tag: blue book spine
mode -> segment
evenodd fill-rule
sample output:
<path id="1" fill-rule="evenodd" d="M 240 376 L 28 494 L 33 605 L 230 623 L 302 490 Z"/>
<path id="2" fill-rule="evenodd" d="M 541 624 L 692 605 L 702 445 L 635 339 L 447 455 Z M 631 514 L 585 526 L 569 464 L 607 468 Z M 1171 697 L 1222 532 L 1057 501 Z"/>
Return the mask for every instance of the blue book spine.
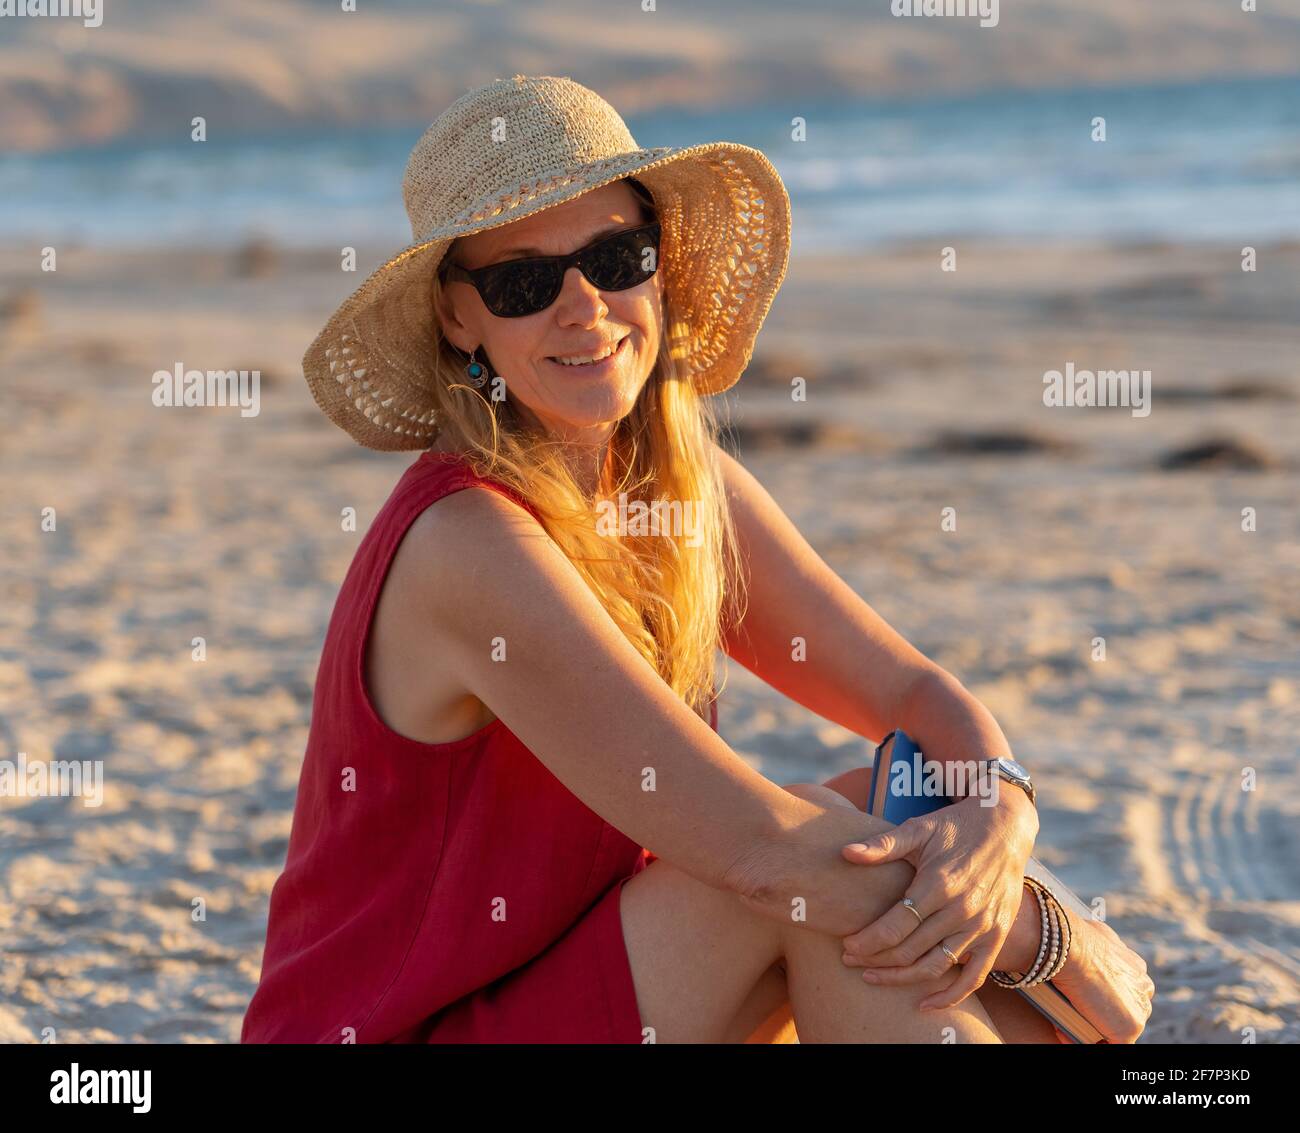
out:
<path id="1" fill-rule="evenodd" d="M 912 739 L 899 729 L 884 737 L 873 763 L 870 793 L 871 806 L 869 812 L 897 826 L 908 819 L 929 813 L 950 804 L 951 800 L 942 794 L 925 794 L 921 787 L 924 782 L 924 756 Z"/>

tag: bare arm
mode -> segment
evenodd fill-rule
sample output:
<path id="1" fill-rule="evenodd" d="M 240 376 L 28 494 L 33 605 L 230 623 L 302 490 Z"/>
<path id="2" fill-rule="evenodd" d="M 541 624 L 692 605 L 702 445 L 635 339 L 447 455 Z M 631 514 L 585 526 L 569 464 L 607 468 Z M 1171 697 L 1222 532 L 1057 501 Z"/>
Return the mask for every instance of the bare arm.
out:
<path id="1" fill-rule="evenodd" d="M 908 643 L 826 564 L 754 476 L 720 447 L 718 453 L 742 553 L 749 566 L 749 600 L 741 624 L 725 627 L 723 650 L 774 688 L 823 717 L 874 741 L 896 727 L 903 729 L 929 757 L 945 761 L 1010 755 L 1010 746 L 992 715 L 956 678 Z M 1020 792 L 1012 791 L 1007 805 L 1030 820 L 1033 807 Z M 807 644 L 803 660 L 792 657 L 792 640 L 798 636 Z"/>
<path id="2" fill-rule="evenodd" d="M 764 681 L 820 715 L 874 741 L 893 728 L 906 730 L 930 760 L 963 761 L 1011 754 L 1005 737 L 990 712 L 953 677 L 904 640 L 824 562 L 757 480 L 721 448 L 718 455 L 748 577 L 748 601 L 739 624 L 724 627 L 724 649 Z M 901 909 L 845 941 L 848 951 L 909 965 L 948 934 L 962 931 L 976 948 L 962 978 L 946 992 L 948 1005 L 973 991 L 997 957 L 1018 963 L 1037 951 L 1034 901 L 1023 893 L 1022 872 L 1038 830 L 1037 811 L 1024 793 L 1013 788 L 998 792 L 998 806 L 989 809 L 972 800 L 911 824 L 906 849 L 893 852 L 920 864 L 913 894 L 930 919 L 918 930 Z M 852 860 L 877 869 L 883 854 L 845 851 Z M 799 660 L 791 654 L 794 637 L 806 642 L 806 656 Z M 973 893 L 979 901 L 973 914 L 968 907 Z"/>
<path id="3" fill-rule="evenodd" d="M 827 808 L 792 796 L 749 767 L 713 730 L 680 700 L 624 637 L 574 568 L 531 516 L 495 493 L 471 488 L 448 497 L 419 517 L 409 534 L 413 614 L 433 627 L 467 690 L 479 697 L 574 795 L 629 837 L 702 882 L 748 896 L 773 917 L 789 919 L 791 898 L 805 897 L 809 927 L 842 935 L 855 931 L 881 913 L 914 872 L 905 862 L 865 870 L 842 859 L 841 847 L 888 825 L 845 807 Z M 494 639 L 504 642 L 505 660 L 493 661 Z"/>
<path id="4" fill-rule="evenodd" d="M 923 675 L 943 671 L 895 631 L 825 563 L 758 480 L 733 457 L 719 447 L 718 456 L 743 559 L 747 562 L 748 601 L 741 624 L 724 627 L 723 649 L 768 684 L 819 715 L 868 738 L 877 740 L 898 724 L 910 687 Z M 792 657 L 794 638 L 806 642 L 806 659 Z"/>

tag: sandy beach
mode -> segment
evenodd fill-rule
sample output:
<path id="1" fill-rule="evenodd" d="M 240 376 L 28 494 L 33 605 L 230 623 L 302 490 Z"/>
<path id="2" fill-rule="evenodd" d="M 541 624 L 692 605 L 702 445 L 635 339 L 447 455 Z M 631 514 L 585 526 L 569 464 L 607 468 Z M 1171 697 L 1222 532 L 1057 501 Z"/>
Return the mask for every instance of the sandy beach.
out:
<path id="1" fill-rule="evenodd" d="M 961 245 L 957 272 L 941 272 L 936 247 L 793 260 L 750 369 L 728 402 L 741 456 L 832 566 L 906 637 L 965 682 L 990 707 L 1037 782 L 1043 819 L 1037 854 L 1144 956 L 1159 990 L 1143 1042 L 1300 1042 L 1300 370 L 1300 246 L 1260 247 L 1258 272 L 1242 273 L 1239 248 Z M 259 970 L 269 893 L 284 860 L 319 651 L 338 587 L 367 526 L 414 455 L 363 451 L 319 414 L 300 375 L 300 355 L 330 310 L 363 278 L 339 272 L 337 251 L 110 251 L 60 247 L 57 273 L 39 273 L 37 246 L 0 247 L 0 380 L 6 405 L 0 624 L 0 758 L 103 760 L 103 805 L 72 798 L 0 799 L 0 1042 L 126 1042 L 234 1042 Z M 731 662 L 719 710 L 722 737 L 774 782 L 819 781 L 870 759 L 869 743 L 789 702 Z M 1066 367 L 1152 371 L 1152 412 L 1044 406 L 1042 375 Z M 151 375 L 176 367 L 260 371 L 260 410 L 154 407 Z M 791 378 L 807 379 L 807 401 L 791 401 Z"/>

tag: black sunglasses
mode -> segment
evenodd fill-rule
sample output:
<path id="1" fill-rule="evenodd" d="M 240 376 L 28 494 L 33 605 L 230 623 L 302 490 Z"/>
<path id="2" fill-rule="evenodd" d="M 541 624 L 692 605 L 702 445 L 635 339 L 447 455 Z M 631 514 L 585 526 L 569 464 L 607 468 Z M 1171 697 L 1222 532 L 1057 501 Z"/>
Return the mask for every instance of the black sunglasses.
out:
<path id="1" fill-rule="evenodd" d="M 540 312 L 552 304 L 560 293 L 566 271 L 575 264 L 592 285 L 605 292 L 626 290 L 650 279 L 657 271 L 660 234 L 660 222 L 653 223 L 606 236 L 568 255 L 514 260 L 469 270 L 448 262 L 438 272 L 443 280 L 468 282 L 475 286 L 489 311 L 498 318 L 517 318 Z M 647 251 L 654 251 L 647 264 Z"/>

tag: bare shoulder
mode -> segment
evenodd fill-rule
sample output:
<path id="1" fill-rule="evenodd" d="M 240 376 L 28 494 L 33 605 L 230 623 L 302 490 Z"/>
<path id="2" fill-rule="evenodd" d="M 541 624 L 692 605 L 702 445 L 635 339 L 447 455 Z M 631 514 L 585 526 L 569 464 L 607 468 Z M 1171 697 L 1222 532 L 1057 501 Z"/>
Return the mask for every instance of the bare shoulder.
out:
<path id="1" fill-rule="evenodd" d="M 412 524 L 399 552 L 411 585 L 424 593 L 431 604 L 445 606 L 448 600 L 473 594 L 477 583 L 483 582 L 485 572 L 499 571 L 520 560 L 526 545 L 551 541 L 537 520 L 520 506 L 491 488 L 471 487 L 445 496 L 424 510 Z"/>
<path id="2" fill-rule="evenodd" d="M 483 619 L 492 603 L 484 600 L 487 590 L 509 583 L 487 578 L 488 568 L 508 575 L 520 544 L 546 535 L 529 513 L 494 490 L 472 487 L 442 497 L 424 510 L 410 525 L 394 556 L 382 588 L 367 651 L 367 685 L 376 712 L 389 727 L 410 739 L 431 743 L 455 741 L 490 722 L 495 713 L 467 688 L 455 646 L 464 635 L 467 617 Z"/>
<path id="3" fill-rule="evenodd" d="M 721 445 L 715 442 L 714 447 L 724 487 L 728 498 L 734 506 L 737 501 L 765 498 L 770 499 L 770 495 L 750 470 L 737 458 L 730 453 Z"/>
<path id="4" fill-rule="evenodd" d="M 730 482 L 738 469 L 743 471 L 743 467 L 737 459 L 722 445 L 715 440 L 712 444 L 713 452 L 724 480 L 730 488 Z"/>
<path id="5" fill-rule="evenodd" d="M 731 515 L 743 539 L 756 539 L 761 532 L 771 533 L 780 530 L 787 541 L 795 532 L 795 525 L 775 498 L 753 473 L 720 445 L 715 444 L 722 482 Z"/>
<path id="6" fill-rule="evenodd" d="M 500 632 L 522 620 L 532 626 L 544 626 L 559 615 L 560 604 L 573 600 L 594 602 L 594 598 L 574 567 L 537 519 L 523 507 L 492 488 L 474 486 L 447 496 L 430 506 L 413 523 L 400 553 L 399 585 L 413 588 L 413 600 L 404 604 L 418 615 L 421 624 L 445 635 L 448 646 L 481 640 L 485 631 Z"/>
<path id="7" fill-rule="evenodd" d="M 408 536 L 417 547 L 438 557 L 438 552 L 452 540 L 501 537 L 504 528 L 521 519 L 536 526 L 536 522 L 526 511 L 497 492 L 485 487 L 472 486 L 443 497 L 425 509 L 412 524 Z"/>

